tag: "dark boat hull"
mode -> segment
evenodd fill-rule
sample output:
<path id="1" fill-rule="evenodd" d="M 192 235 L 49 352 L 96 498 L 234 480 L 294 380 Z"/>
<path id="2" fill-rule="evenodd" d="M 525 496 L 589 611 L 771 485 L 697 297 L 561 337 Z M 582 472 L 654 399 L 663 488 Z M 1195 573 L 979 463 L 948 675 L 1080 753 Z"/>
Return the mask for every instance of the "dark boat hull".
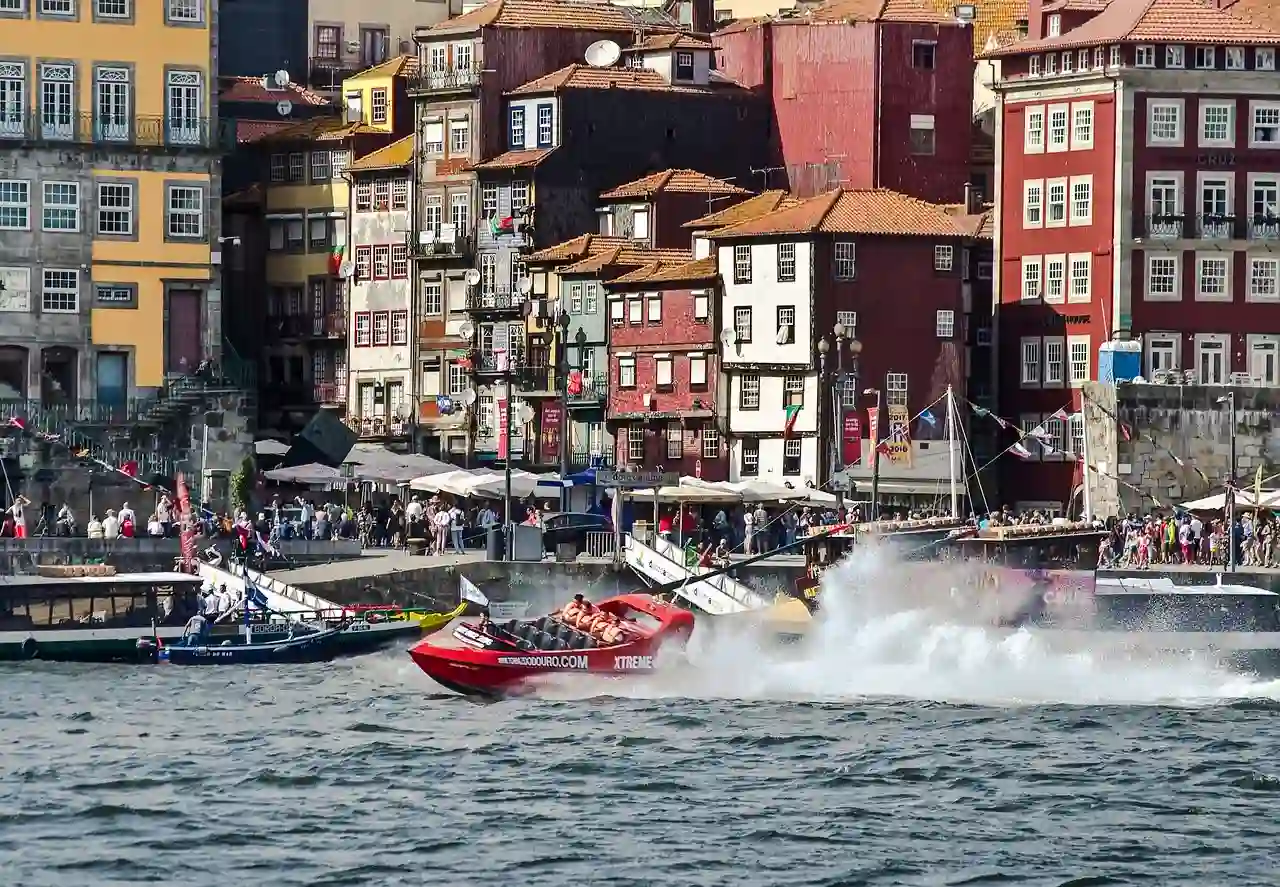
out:
<path id="1" fill-rule="evenodd" d="M 288 640 L 262 644 L 229 644 L 221 646 L 174 646 L 162 652 L 161 657 L 174 665 L 230 665 L 304 663 L 329 661 L 339 655 L 342 630 L 333 629 Z"/>

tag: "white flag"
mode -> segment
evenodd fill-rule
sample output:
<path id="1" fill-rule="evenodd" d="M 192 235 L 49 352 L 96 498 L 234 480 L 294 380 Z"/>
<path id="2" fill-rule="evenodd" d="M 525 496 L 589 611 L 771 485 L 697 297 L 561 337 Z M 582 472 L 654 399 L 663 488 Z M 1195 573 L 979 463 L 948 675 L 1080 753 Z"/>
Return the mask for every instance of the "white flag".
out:
<path id="1" fill-rule="evenodd" d="M 489 600 L 485 594 L 473 583 L 463 576 L 460 576 L 460 600 L 469 601 L 484 607 L 489 606 Z"/>

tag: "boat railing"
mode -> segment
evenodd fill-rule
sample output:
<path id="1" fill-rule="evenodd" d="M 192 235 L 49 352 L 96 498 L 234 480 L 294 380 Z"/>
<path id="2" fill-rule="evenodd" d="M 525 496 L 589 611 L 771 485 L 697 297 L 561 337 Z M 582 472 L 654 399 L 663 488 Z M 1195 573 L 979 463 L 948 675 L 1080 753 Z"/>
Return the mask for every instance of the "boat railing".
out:
<path id="1" fill-rule="evenodd" d="M 1024 524 L 989 528 L 978 532 L 975 538 L 999 541 L 1068 535 L 1096 531 L 1096 526 L 1088 521 L 1079 521 L 1051 524 Z"/>
<path id="2" fill-rule="evenodd" d="M 966 521 L 960 518 L 940 517 L 938 518 L 924 518 L 904 521 L 892 520 L 869 521 L 843 525 L 816 525 L 808 527 L 808 535 L 813 536 L 826 536 L 833 535 L 846 536 L 901 533 L 906 532 L 934 530 L 949 530 L 958 529 L 966 525 Z"/>

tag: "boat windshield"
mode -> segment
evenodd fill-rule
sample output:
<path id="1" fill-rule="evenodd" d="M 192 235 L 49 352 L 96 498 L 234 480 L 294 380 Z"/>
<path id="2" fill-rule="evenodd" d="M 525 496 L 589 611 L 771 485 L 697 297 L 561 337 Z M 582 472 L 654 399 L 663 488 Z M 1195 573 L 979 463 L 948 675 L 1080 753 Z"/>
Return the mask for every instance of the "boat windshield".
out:
<path id="1" fill-rule="evenodd" d="M 647 632 L 654 632 L 662 627 L 662 621 L 651 614 L 641 610 L 623 605 L 623 606 L 609 608 L 624 622 L 630 622 Z"/>

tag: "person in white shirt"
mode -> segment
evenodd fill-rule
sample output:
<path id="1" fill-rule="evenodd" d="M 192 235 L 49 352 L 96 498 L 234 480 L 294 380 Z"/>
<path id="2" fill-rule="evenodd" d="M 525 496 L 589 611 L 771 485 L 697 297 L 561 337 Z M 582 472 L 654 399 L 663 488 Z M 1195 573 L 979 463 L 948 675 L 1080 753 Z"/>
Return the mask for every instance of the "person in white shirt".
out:
<path id="1" fill-rule="evenodd" d="M 463 513 L 456 503 L 449 508 L 451 540 L 456 553 L 460 554 L 464 553 L 463 538 Z"/>
<path id="2" fill-rule="evenodd" d="M 122 523 L 127 520 L 133 522 L 136 527 L 137 521 L 137 515 L 127 502 L 125 502 L 119 512 L 118 517 L 119 522 Z"/>
<path id="3" fill-rule="evenodd" d="M 16 538 L 27 538 L 27 530 L 25 520 L 25 506 L 31 504 L 30 500 L 22 494 L 18 494 L 13 503 L 7 510 L 14 520 L 14 532 Z"/>
<path id="4" fill-rule="evenodd" d="M 104 534 L 103 525 L 96 517 L 96 515 L 91 515 L 87 527 L 87 537 L 90 539 L 95 539 L 99 540 L 103 539 Z"/>
<path id="5" fill-rule="evenodd" d="M 412 497 L 405 510 L 405 516 L 407 521 L 421 521 L 423 514 L 423 507 L 419 497 L 415 495 Z"/>
<path id="6" fill-rule="evenodd" d="M 434 529 L 434 549 L 437 554 L 443 554 L 445 551 L 447 534 L 451 524 L 451 517 L 448 509 L 442 507 L 435 514 L 433 519 Z"/>
<path id="7" fill-rule="evenodd" d="M 113 509 L 108 509 L 106 516 L 102 523 L 103 539 L 112 540 L 119 538 L 119 521 Z"/>
<path id="8" fill-rule="evenodd" d="M 743 519 L 744 527 L 744 534 L 743 553 L 749 556 L 754 553 L 753 549 L 755 538 L 754 526 L 755 520 L 753 512 L 748 508 L 744 513 Z"/>
<path id="9" fill-rule="evenodd" d="M 165 525 L 158 519 L 158 515 L 152 514 L 148 522 L 147 531 L 149 536 L 157 538 L 164 537 L 166 533 Z"/>

